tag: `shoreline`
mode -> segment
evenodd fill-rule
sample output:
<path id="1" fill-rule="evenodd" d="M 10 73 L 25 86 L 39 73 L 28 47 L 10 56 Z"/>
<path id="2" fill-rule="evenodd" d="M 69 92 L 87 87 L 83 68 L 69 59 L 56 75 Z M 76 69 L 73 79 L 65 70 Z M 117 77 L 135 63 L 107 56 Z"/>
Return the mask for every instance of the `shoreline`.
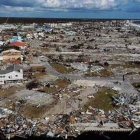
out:
<path id="1" fill-rule="evenodd" d="M 137 24 L 132 21 L 129 21 L 129 26 L 133 27 L 140 28 L 140 24 Z"/>

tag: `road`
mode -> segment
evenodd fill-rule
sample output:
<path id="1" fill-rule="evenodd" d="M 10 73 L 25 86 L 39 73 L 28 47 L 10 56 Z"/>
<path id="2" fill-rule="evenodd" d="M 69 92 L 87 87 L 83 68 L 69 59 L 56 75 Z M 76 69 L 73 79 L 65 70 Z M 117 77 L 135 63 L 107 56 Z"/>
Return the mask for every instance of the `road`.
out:
<path id="1" fill-rule="evenodd" d="M 51 66 L 48 62 L 46 62 L 42 64 L 46 67 L 46 71 L 49 73 L 58 77 L 69 78 L 67 79 L 78 80 L 87 80 L 100 81 L 104 81 L 102 80 L 107 81 L 115 81 L 113 82 L 118 81 L 122 81 L 122 77 L 121 76 L 115 77 L 98 77 L 100 78 L 96 77 L 85 77 L 80 75 L 74 74 L 63 74 L 58 72 L 53 68 Z"/>
<path id="2" fill-rule="evenodd" d="M 117 123 L 104 123 L 103 127 L 99 127 L 98 125 L 100 124 L 97 123 L 77 123 L 73 124 L 70 124 L 70 126 L 75 128 L 76 126 L 76 130 L 80 131 L 78 132 L 93 131 L 97 131 L 95 132 L 100 131 L 107 132 L 105 131 L 110 132 L 117 132 L 115 131 L 120 132 L 130 132 L 133 130 L 130 128 L 125 128 L 127 129 L 123 128 L 120 128 Z"/>
<path id="3" fill-rule="evenodd" d="M 69 79 L 76 80 L 84 80 L 99 81 L 111 81 L 109 82 L 123 81 L 123 76 L 108 77 L 85 77 L 81 75 L 75 74 L 65 74 L 57 72 L 47 61 L 45 58 L 44 62 L 40 61 L 40 63 L 42 63 L 45 67 L 47 72 L 55 76 Z M 140 82 L 140 79 L 130 79 L 132 80 L 128 80 L 131 82 Z"/>
<path id="4" fill-rule="evenodd" d="M 44 55 L 81 55 L 81 54 L 93 56 L 113 56 L 111 55 L 116 56 L 127 56 L 136 57 L 140 57 L 140 54 L 133 54 L 129 53 L 131 54 L 127 53 L 97 53 L 83 52 L 45 52 Z"/>

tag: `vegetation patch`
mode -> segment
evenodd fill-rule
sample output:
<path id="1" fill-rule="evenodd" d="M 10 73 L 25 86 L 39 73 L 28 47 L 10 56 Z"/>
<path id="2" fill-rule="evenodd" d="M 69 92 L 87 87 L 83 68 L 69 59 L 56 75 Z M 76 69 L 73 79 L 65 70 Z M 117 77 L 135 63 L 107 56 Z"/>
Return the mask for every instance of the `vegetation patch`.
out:
<path id="1" fill-rule="evenodd" d="M 55 101 L 50 104 L 42 105 L 43 106 L 36 107 L 36 105 L 33 105 L 29 104 L 25 105 L 20 108 L 19 114 L 22 114 L 28 118 L 43 118 L 44 115 L 48 110 L 56 105 L 58 101 L 57 100 L 53 100 Z"/>
<path id="2" fill-rule="evenodd" d="M 41 91 L 46 92 L 59 92 L 56 90 L 62 89 L 66 87 L 70 84 L 70 81 L 66 79 L 58 79 L 55 81 L 50 83 L 50 85 L 55 85 L 51 87 L 49 87 L 47 86 L 42 89 Z"/>
<path id="3" fill-rule="evenodd" d="M 45 72 L 36 72 L 34 75 L 34 77 L 36 80 L 42 77 L 47 75 L 47 73 Z"/>
<path id="4" fill-rule="evenodd" d="M 16 93 L 16 92 L 21 90 L 25 88 L 26 87 L 11 87 L 7 89 L 0 89 L 0 98 L 1 100 L 5 98 L 7 98 L 12 95 Z"/>
<path id="5" fill-rule="evenodd" d="M 34 71 L 39 71 L 44 72 L 45 71 L 45 67 L 43 66 L 33 66 L 32 69 Z"/>
<path id="6" fill-rule="evenodd" d="M 137 66 L 133 64 L 128 64 L 130 63 L 126 64 L 122 65 L 124 64 L 114 64 L 110 65 L 111 68 L 115 68 L 119 67 L 126 68 L 135 68 Z"/>
<path id="7" fill-rule="evenodd" d="M 73 71 L 73 69 L 72 68 L 68 68 L 61 64 L 55 63 L 50 63 L 51 66 L 57 71 L 61 73 L 72 73 Z"/>
<path id="8" fill-rule="evenodd" d="M 42 116 L 45 112 L 47 107 L 44 105 L 40 107 L 37 107 L 39 108 L 32 106 L 34 105 L 26 105 L 22 107 L 21 108 L 19 113 L 24 115 L 25 116 L 29 118 L 38 118 Z"/>
<path id="9" fill-rule="evenodd" d="M 114 110 L 112 109 L 116 108 L 112 103 L 112 96 L 114 96 L 118 97 L 118 96 L 117 92 L 109 88 L 104 87 L 102 88 L 96 93 L 94 95 L 95 98 L 91 99 L 84 105 L 84 109 L 85 109 L 87 110 L 89 106 L 91 106 L 95 108 L 102 109 L 106 112 L 110 110 Z"/>
<path id="10" fill-rule="evenodd" d="M 113 76 L 113 74 L 109 69 L 105 68 L 106 69 L 103 69 L 97 72 L 91 72 L 86 74 L 86 76 L 97 77 L 98 76 L 102 77 L 106 77 Z"/>
<path id="11" fill-rule="evenodd" d="M 140 82 L 136 82 L 134 83 L 131 84 L 136 88 L 140 88 Z"/>
<path id="12" fill-rule="evenodd" d="M 54 84 L 58 85 L 59 88 L 63 88 L 67 87 L 70 83 L 70 81 L 66 79 L 56 79 L 58 80 L 54 81 Z"/>

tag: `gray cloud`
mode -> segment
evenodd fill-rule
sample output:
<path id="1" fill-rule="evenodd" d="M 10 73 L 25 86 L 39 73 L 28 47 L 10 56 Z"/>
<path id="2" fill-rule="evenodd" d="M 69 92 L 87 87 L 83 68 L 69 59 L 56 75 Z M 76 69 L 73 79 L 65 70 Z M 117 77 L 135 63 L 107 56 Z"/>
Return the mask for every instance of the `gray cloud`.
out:
<path id="1" fill-rule="evenodd" d="M 96 10 L 111 10 L 124 9 L 119 7 L 121 7 L 124 5 L 129 5 L 129 3 L 135 3 L 135 2 L 139 3 L 140 1 L 140 0 L 0 0 L 0 11 L 7 11 L 5 10 L 14 11 L 38 11 L 36 10 L 41 11 L 46 10 L 61 11 L 81 9 Z"/>

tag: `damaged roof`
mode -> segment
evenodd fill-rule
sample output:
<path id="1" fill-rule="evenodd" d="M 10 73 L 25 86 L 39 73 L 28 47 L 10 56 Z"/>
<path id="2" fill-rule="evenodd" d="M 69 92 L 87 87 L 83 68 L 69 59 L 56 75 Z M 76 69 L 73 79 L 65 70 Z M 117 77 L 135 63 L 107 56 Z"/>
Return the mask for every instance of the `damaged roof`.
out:
<path id="1" fill-rule="evenodd" d="M 11 46 L 12 47 L 13 46 L 22 47 L 26 46 L 24 42 L 20 42 L 16 41 L 18 42 L 11 43 L 7 46 Z"/>
<path id="2" fill-rule="evenodd" d="M 12 65 L 6 68 L 8 69 L 4 70 L 0 70 L 0 75 L 10 73 L 8 72 L 16 71 L 20 71 L 18 70 L 23 69 L 23 67 L 17 64 L 13 65 Z"/>
<path id="3" fill-rule="evenodd" d="M 12 65 L 6 68 L 6 70 L 17 71 L 21 69 L 23 69 L 23 67 L 17 64 L 13 64 L 15 65 Z"/>

